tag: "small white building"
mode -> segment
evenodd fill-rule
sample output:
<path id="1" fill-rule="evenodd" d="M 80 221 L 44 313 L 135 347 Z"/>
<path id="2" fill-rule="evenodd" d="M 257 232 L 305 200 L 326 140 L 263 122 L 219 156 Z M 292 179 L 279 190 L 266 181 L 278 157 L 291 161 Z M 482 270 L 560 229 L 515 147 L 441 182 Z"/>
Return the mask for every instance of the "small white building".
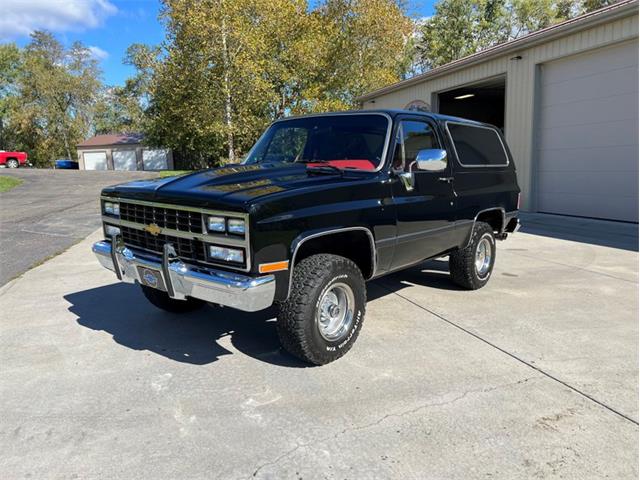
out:
<path id="1" fill-rule="evenodd" d="M 77 145 L 79 168 L 87 170 L 170 170 L 174 169 L 172 152 L 168 149 L 155 149 L 144 146 L 142 134 L 111 134 L 109 135 L 98 135 L 88 139 Z"/>
<path id="2" fill-rule="evenodd" d="M 531 211 L 638 222 L 638 0 L 625 0 L 610 6 L 547 28 L 434 69 L 410 79 L 371 92 L 359 98 L 363 109 L 407 108 L 413 105 L 426 107 L 432 111 L 488 122 L 503 128 L 514 157 L 523 194 L 523 209 Z"/>

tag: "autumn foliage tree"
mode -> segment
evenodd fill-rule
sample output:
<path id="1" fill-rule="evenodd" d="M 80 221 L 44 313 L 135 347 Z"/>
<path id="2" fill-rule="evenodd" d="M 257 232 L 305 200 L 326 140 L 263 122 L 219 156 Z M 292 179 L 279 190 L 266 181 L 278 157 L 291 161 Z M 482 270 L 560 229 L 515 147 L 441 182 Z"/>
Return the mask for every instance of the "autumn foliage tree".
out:
<path id="1" fill-rule="evenodd" d="M 403 70 L 404 48 L 411 30 L 411 23 L 397 4 L 390 0 L 328 0 L 311 10 L 305 0 L 166 0 L 162 16 L 167 28 L 166 55 L 156 65 L 146 126 L 147 138 L 152 142 L 172 148 L 195 164 L 202 165 L 224 159 L 233 162 L 247 150 L 268 123 L 283 115 L 323 110 L 341 110 L 356 107 L 355 98 L 362 93 L 400 79 Z"/>

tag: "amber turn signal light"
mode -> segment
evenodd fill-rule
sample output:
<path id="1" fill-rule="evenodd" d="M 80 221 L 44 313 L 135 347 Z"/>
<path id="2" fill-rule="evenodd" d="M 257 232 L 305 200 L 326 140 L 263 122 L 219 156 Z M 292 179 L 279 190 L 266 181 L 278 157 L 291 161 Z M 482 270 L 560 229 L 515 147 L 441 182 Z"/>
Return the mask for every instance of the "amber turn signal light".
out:
<path id="1" fill-rule="evenodd" d="M 259 267 L 259 273 L 270 273 L 280 271 L 287 270 L 289 265 L 289 260 L 285 261 L 282 261 L 270 263 L 260 264 Z"/>

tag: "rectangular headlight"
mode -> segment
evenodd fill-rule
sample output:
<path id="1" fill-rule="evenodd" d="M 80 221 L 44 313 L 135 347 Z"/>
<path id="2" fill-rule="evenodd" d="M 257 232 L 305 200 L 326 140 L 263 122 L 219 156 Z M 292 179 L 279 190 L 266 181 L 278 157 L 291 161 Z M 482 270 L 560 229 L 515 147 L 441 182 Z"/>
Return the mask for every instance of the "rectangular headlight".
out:
<path id="1" fill-rule="evenodd" d="M 240 249 L 235 249 L 219 246 L 213 245 L 209 245 L 209 254 L 212 259 L 221 261 L 239 263 L 244 263 L 244 251 Z"/>
<path id="2" fill-rule="evenodd" d="M 225 223 L 225 218 L 217 216 L 211 216 L 207 218 L 207 230 L 210 232 L 225 232 L 226 228 Z"/>
<path id="3" fill-rule="evenodd" d="M 105 231 L 106 235 L 110 237 L 114 235 L 119 235 L 121 232 L 120 228 L 112 225 L 105 225 Z"/>
<path id="4" fill-rule="evenodd" d="M 104 211 L 105 213 L 110 215 L 119 216 L 120 212 L 119 211 L 119 203 L 109 202 L 105 202 L 104 205 Z"/>
<path id="5" fill-rule="evenodd" d="M 241 219 L 229 219 L 227 225 L 228 232 L 232 234 L 245 235 L 245 221 Z"/>

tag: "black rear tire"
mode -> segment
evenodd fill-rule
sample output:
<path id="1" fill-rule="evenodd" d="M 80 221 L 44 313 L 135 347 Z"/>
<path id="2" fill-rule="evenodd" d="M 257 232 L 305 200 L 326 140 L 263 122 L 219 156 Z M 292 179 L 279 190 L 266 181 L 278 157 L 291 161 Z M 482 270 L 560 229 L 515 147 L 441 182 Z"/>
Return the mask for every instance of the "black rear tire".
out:
<path id="1" fill-rule="evenodd" d="M 344 257 L 328 254 L 318 254 L 304 259 L 294 267 L 290 296 L 281 304 L 277 322 L 277 330 L 283 348 L 303 361 L 317 365 L 323 365 L 336 360 L 346 354 L 351 348 L 356 340 L 361 329 L 365 314 L 366 292 L 365 282 L 361 272 L 354 262 Z"/>
<path id="2" fill-rule="evenodd" d="M 201 300 L 192 298 L 188 298 L 185 300 L 178 300 L 170 298 L 166 292 L 150 287 L 144 285 L 140 285 L 143 293 L 147 300 L 159 309 L 173 313 L 186 313 L 195 311 L 203 307 L 207 303 Z"/>
<path id="3" fill-rule="evenodd" d="M 7 168 L 18 168 L 19 166 L 19 164 L 18 160 L 12 158 L 7 160 L 6 163 Z"/>
<path id="4" fill-rule="evenodd" d="M 491 275 L 495 261 L 496 255 L 496 244 L 493 229 L 489 224 L 482 222 L 476 222 L 471 235 L 471 239 L 468 246 L 462 249 L 459 249 L 451 253 L 449 259 L 449 269 L 451 278 L 453 282 L 462 287 L 469 290 L 475 290 L 480 288 L 487 284 Z M 486 262 L 479 262 L 479 248 L 483 251 L 487 251 L 490 256 Z M 477 263 L 482 264 L 479 269 Z"/>

